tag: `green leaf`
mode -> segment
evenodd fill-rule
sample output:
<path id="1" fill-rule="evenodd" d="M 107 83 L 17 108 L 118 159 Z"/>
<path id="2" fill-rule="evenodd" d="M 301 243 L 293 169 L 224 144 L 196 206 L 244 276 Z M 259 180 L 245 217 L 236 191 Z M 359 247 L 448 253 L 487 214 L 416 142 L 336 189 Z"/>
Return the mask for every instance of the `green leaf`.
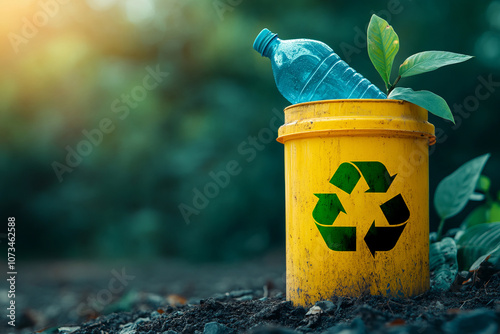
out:
<path id="1" fill-rule="evenodd" d="M 373 14 L 369 23 L 367 33 L 367 42 L 369 58 L 370 58 L 374 66 L 381 76 L 384 81 L 387 89 L 390 85 L 390 76 L 394 58 L 399 49 L 399 39 L 393 28 L 383 19 L 374 14 Z"/>
<path id="2" fill-rule="evenodd" d="M 451 174 L 443 179 L 438 185 L 434 197 L 434 205 L 438 214 L 441 219 L 447 219 L 452 217 L 459 213 L 465 206 L 474 190 L 482 170 L 486 162 L 490 156 L 490 154 L 486 154 L 476 158 L 464 164 Z"/>
<path id="3" fill-rule="evenodd" d="M 496 202 L 493 202 L 490 209 L 488 217 L 488 222 L 496 222 L 500 221 L 500 203 Z"/>
<path id="4" fill-rule="evenodd" d="M 469 270 L 474 270 L 478 269 L 482 262 L 488 257 L 489 257 L 488 262 L 492 263 L 493 265 L 496 270 L 500 270 L 500 244 L 498 247 L 484 255 L 480 256 L 470 267 Z"/>
<path id="5" fill-rule="evenodd" d="M 457 254 L 457 248 L 454 239 L 448 237 L 441 240 L 441 241 L 430 244 L 429 253 L 429 263 L 430 271 L 433 272 L 432 289 L 437 290 L 448 290 L 453 282 L 458 271 Z"/>
<path id="6" fill-rule="evenodd" d="M 481 175 L 476 186 L 476 190 L 480 191 L 484 193 L 488 193 L 489 190 L 491 185 L 491 181 L 487 176 L 483 175 Z"/>
<path id="7" fill-rule="evenodd" d="M 429 91 L 414 91 L 410 88 L 397 87 L 389 93 L 388 99 L 395 99 L 404 100 L 415 104 L 427 110 L 433 114 L 440 117 L 453 122 L 454 123 L 453 115 L 449 107 L 444 99 L 437 95 Z"/>
<path id="8" fill-rule="evenodd" d="M 500 244 L 500 222 L 493 222 L 495 223 L 481 224 L 471 227 L 464 231 L 463 235 L 457 240 L 458 256 L 460 268 L 465 270 L 471 267 L 471 266 L 477 259 L 494 251 Z"/>
<path id="9" fill-rule="evenodd" d="M 461 228 L 465 230 L 466 229 L 473 226 L 484 223 L 488 222 L 489 211 L 490 209 L 489 205 L 485 204 L 482 205 L 477 207 L 472 211 L 471 211 L 461 224 Z"/>
<path id="10" fill-rule="evenodd" d="M 500 203 L 496 202 L 486 203 L 482 205 L 477 207 L 472 211 L 470 213 L 464 220 L 460 227 L 463 231 L 464 230 L 473 226 L 485 223 L 497 222 L 500 221 Z"/>
<path id="11" fill-rule="evenodd" d="M 471 56 L 443 51 L 425 51 L 413 55 L 409 57 L 400 65 L 399 72 L 399 76 L 403 77 L 407 77 L 435 70 L 441 67 L 466 61 L 474 57 Z"/>

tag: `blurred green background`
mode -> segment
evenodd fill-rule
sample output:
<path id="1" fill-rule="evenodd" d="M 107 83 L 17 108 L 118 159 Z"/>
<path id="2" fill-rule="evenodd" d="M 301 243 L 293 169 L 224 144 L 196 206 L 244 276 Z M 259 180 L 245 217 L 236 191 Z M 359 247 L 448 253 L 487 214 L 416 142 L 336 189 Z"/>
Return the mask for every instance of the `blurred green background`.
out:
<path id="1" fill-rule="evenodd" d="M 260 255 L 273 249 L 285 249 L 283 146 L 267 137 L 270 121 L 289 104 L 276 90 L 269 60 L 251 49 L 254 38 L 265 26 L 284 39 L 309 38 L 326 42 L 346 61 L 380 88 L 384 85 L 368 59 L 364 31 L 373 12 L 391 22 L 400 38 L 400 50 L 394 64 L 400 64 L 408 55 L 425 50 L 445 50 L 476 56 L 472 61 L 401 81 L 401 86 L 430 90 L 444 97 L 454 111 L 464 108 L 455 125 L 430 115 L 430 121 L 443 132 L 430 158 L 431 197 L 439 181 L 467 161 L 488 151 L 493 154 L 483 173 L 491 177 L 495 192 L 500 188 L 498 136 L 500 121 L 500 84 L 491 88 L 489 96 L 479 77 L 500 83 L 500 1 L 429 0 L 349 1 L 301 1 L 273 2 L 258 0 L 52 0 L 30 1 L 2 1 L 0 8 L 0 128 L 0 208 L 6 229 L 8 216 L 16 217 L 18 259 L 77 258 L 97 259 L 179 257 L 197 261 L 233 260 Z M 234 163 L 238 172 L 205 203 L 198 201 L 199 210 L 193 207 L 194 195 L 212 181 L 211 173 L 217 173 Z M 73 149 L 85 153 L 80 159 L 72 158 L 73 167 L 67 166 L 67 154 Z M 194 208 L 187 224 L 178 206 L 183 204 Z M 436 230 L 437 217 L 431 205 L 431 229 Z M 462 215 L 448 221 L 448 227 L 460 224 Z"/>

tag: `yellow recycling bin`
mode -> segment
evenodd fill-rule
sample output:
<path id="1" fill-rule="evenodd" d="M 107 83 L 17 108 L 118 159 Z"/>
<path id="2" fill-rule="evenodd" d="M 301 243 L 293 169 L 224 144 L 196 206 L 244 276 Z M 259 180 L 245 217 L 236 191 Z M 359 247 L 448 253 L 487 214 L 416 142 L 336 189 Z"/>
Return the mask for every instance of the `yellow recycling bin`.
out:
<path id="1" fill-rule="evenodd" d="M 359 296 L 365 294 L 406 297 L 422 293 L 429 289 L 429 197 L 428 174 L 428 146 L 435 143 L 434 126 L 427 122 L 427 111 L 411 103 L 395 100 L 330 100 L 297 104 L 285 108 L 285 124 L 280 127 L 278 141 L 284 144 L 285 154 L 286 216 L 286 271 L 287 299 L 296 305 L 309 306 L 320 300 L 327 300 L 335 296 Z"/>

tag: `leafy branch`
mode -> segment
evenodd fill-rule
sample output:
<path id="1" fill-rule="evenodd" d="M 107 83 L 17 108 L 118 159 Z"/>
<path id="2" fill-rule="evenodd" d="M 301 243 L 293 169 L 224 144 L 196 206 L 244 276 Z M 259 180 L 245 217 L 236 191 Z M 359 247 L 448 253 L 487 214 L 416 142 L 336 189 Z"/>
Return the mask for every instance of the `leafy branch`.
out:
<path id="1" fill-rule="evenodd" d="M 440 117 L 454 122 L 453 116 L 449 107 L 443 99 L 434 93 L 427 91 L 414 91 L 409 88 L 396 88 L 396 86 L 402 78 L 424 73 L 432 71 L 445 66 L 466 61 L 472 58 L 472 56 L 443 51 L 427 51 L 418 53 L 409 57 L 399 66 L 398 76 L 391 85 L 390 79 L 394 58 L 399 50 L 399 38 L 393 28 L 383 19 L 374 14 L 369 22 L 367 34 L 368 54 L 374 66 L 382 78 L 386 87 L 388 98 L 405 100 L 420 106 L 426 109 L 430 112 Z"/>

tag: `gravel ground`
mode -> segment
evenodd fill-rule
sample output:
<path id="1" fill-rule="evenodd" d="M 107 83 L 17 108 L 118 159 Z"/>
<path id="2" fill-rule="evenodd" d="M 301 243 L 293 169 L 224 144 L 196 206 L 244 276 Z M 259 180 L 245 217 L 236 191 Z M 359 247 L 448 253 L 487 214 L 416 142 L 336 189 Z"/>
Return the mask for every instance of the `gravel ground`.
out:
<path id="1" fill-rule="evenodd" d="M 119 263 L 101 264 L 66 262 L 18 264 L 18 280 L 16 284 L 16 326 L 14 331 L 3 322 L 0 333 L 93 333 L 100 334 L 109 333 L 132 334 L 149 333 L 253 333 L 453 333 L 500 333 L 500 278 L 498 273 L 478 286 L 466 285 L 455 291 L 437 292 L 431 291 L 413 298 L 403 299 L 366 296 L 358 298 L 339 298 L 321 302 L 310 308 L 294 307 L 284 299 L 284 259 L 282 254 L 274 254 L 257 261 L 229 264 L 191 264 L 171 260 L 152 263 L 132 264 Z M 6 305 L 7 291 L 0 291 L 2 305 Z"/>

